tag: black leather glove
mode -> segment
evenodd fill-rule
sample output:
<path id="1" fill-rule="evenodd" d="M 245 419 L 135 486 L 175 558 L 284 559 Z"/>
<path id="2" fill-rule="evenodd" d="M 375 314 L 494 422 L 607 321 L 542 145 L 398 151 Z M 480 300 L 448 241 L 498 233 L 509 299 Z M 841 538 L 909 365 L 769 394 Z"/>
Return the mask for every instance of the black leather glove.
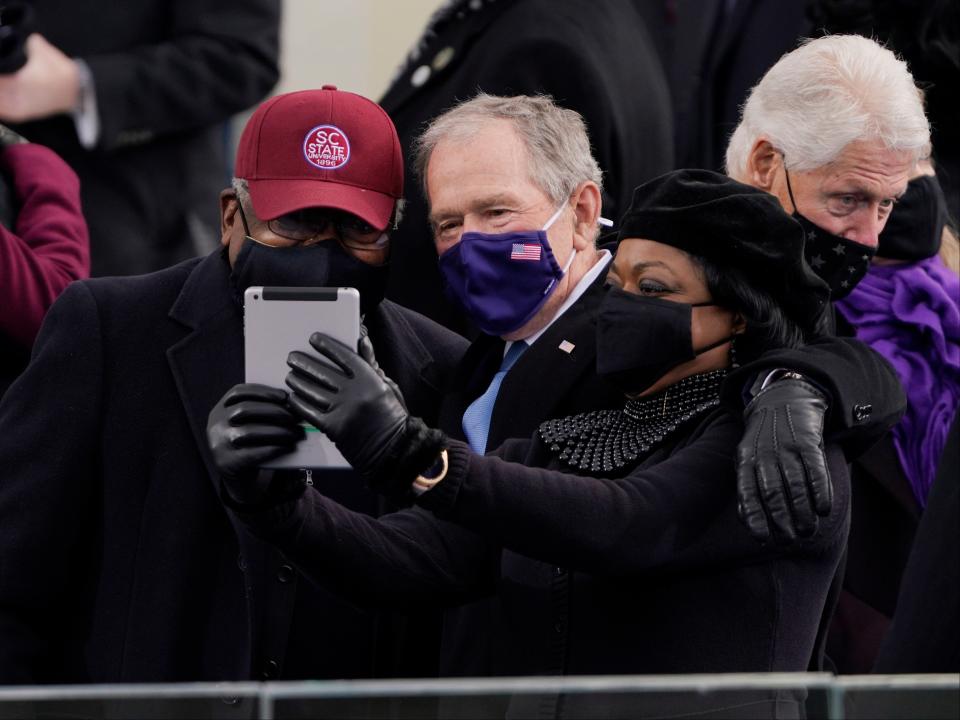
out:
<path id="1" fill-rule="evenodd" d="M 765 541 L 772 537 L 781 543 L 815 534 L 819 517 L 829 514 L 832 502 L 832 486 L 824 451 L 822 433 L 828 404 L 825 396 L 810 383 L 798 378 L 784 378 L 773 382 L 759 392 L 744 410 L 745 434 L 738 448 L 737 461 L 738 489 L 738 511 L 741 519 L 758 540 Z"/>
<path id="2" fill-rule="evenodd" d="M 328 435 L 353 468 L 377 491 L 392 497 L 402 497 L 408 494 L 415 477 L 433 464 L 444 444 L 444 434 L 428 428 L 419 418 L 409 416 L 399 390 L 374 363 L 372 346 L 366 336 L 361 337 L 359 354 L 324 333 L 314 333 L 310 339 L 311 346 L 322 356 L 334 363 L 335 367 L 305 353 L 293 351 L 287 359 L 292 371 L 285 380 L 293 392 L 288 402 L 298 415 Z M 373 365 L 363 358 L 373 359 Z"/>
<path id="3" fill-rule="evenodd" d="M 268 483 L 260 478 L 259 467 L 264 462 L 292 451 L 305 434 L 298 417 L 293 414 L 287 404 L 287 393 L 283 390 L 259 384 L 238 384 L 229 390 L 208 415 L 207 434 L 208 443 L 227 492 L 232 499 L 242 504 L 255 504 L 265 499 Z"/>

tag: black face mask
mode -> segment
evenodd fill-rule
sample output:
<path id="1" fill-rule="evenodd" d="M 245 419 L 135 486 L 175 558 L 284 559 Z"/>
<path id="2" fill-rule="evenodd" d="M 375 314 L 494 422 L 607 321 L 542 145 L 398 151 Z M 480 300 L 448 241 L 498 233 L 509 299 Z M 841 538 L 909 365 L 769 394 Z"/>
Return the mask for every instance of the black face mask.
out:
<path id="1" fill-rule="evenodd" d="M 323 287 L 354 287 L 360 292 L 361 312 L 365 314 L 377 306 L 384 296 L 387 276 L 387 264 L 376 266 L 362 262 L 345 251 L 336 240 L 328 240 L 307 246 L 295 246 L 287 248 L 275 248 L 258 243 L 247 237 L 237 257 L 230 278 L 238 300 L 242 304 L 244 290 L 252 286 Z"/>
<path id="2" fill-rule="evenodd" d="M 831 291 L 831 300 L 839 300 L 848 295 L 864 276 L 869 268 L 871 259 L 876 253 L 876 249 L 831 233 L 817 225 L 799 213 L 792 191 L 789 175 L 784 166 L 788 191 L 794 210 L 792 215 L 801 225 L 805 233 L 804 255 L 808 264 L 818 276 L 826 282 Z"/>
<path id="3" fill-rule="evenodd" d="M 692 308 L 713 306 L 717 303 L 686 304 L 636 295 L 612 286 L 600 305 L 597 324 L 597 373 L 628 394 L 637 394 L 645 390 L 675 367 L 729 341 L 732 335 L 698 350 L 693 348 L 691 326 Z"/>
<path id="4" fill-rule="evenodd" d="M 946 201 L 941 187 L 935 176 L 921 176 L 910 181 L 905 193 L 897 202 L 879 238 L 877 256 L 915 262 L 932 257 L 939 252 L 947 216 Z"/>

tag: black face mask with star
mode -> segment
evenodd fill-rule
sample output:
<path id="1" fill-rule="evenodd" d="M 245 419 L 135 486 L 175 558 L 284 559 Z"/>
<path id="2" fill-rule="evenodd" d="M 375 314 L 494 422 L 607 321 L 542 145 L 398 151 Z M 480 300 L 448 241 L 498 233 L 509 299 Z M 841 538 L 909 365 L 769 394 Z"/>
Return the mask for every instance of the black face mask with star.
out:
<path id="1" fill-rule="evenodd" d="M 816 274 L 827 283 L 831 291 L 831 300 L 838 300 L 846 297 L 865 275 L 878 248 L 864 245 L 833 234 L 817 225 L 799 213 L 793 196 L 788 173 L 786 173 L 787 185 L 794 211 L 792 215 L 802 226 L 805 234 L 804 254 L 807 262 Z"/>
<path id="2" fill-rule="evenodd" d="M 792 216 L 803 226 L 806 237 L 804 252 L 807 262 L 817 275 L 823 279 L 830 287 L 832 300 L 838 300 L 846 297 L 864 276 L 869 268 L 871 259 L 876 253 L 876 249 L 830 233 L 810 221 L 795 211 Z"/>

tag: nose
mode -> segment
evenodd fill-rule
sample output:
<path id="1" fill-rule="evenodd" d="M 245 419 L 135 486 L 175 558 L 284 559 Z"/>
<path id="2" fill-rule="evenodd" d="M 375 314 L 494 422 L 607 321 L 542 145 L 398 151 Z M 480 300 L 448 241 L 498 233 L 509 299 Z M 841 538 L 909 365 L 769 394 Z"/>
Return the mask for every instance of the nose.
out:
<path id="1" fill-rule="evenodd" d="M 886 218 L 880 218 L 876 208 L 870 208 L 866 211 L 857 213 L 856 218 L 843 234 L 844 238 L 853 241 L 870 248 L 876 248 L 879 243 L 879 235 L 885 224 Z"/>

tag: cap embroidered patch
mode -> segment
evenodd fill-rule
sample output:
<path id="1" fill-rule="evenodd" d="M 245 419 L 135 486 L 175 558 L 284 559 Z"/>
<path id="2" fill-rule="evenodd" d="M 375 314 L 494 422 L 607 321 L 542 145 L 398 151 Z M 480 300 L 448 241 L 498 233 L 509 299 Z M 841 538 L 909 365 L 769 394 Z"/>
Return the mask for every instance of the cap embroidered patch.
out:
<path id="1" fill-rule="evenodd" d="M 323 170 L 334 170 L 342 167 L 348 162 L 350 154 L 350 146 L 349 141 L 345 133 L 334 125 L 322 125 L 314 128 L 307 133 L 303 146 L 304 157 L 311 164 Z"/>

